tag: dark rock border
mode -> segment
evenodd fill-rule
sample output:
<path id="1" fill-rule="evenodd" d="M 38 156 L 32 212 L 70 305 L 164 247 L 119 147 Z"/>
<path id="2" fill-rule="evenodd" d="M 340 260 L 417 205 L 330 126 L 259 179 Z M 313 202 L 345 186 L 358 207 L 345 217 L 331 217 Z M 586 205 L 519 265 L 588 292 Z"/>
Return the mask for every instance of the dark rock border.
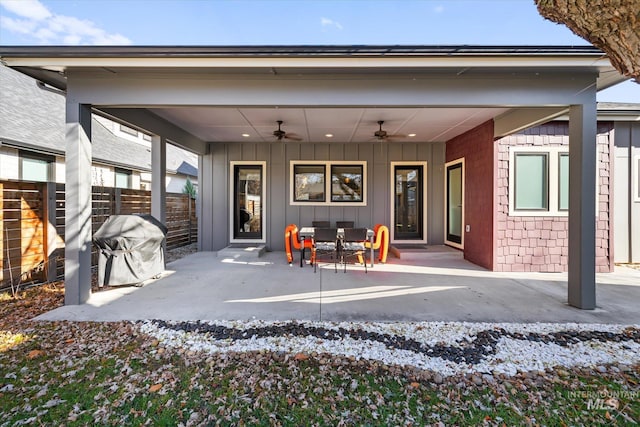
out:
<path id="1" fill-rule="evenodd" d="M 632 341 L 640 344 L 640 329 L 629 327 L 621 333 L 598 331 L 577 331 L 565 330 L 547 334 L 537 333 L 517 333 L 509 332 L 502 328 L 489 329 L 478 332 L 469 342 L 461 341 L 453 345 L 440 344 L 429 345 L 404 336 L 367 331 L 362 329 L 350 330 L 342 327 L 335 329 L 309 326 L 296 322 L 287 322 L 276 325 L 239 329 L 197 321 L 169 322 L 161 320 L 150 320 L 151 323 L 160 328 L 198 334 L 205 334 L 216 340 L 246 340 L 254 338 L 283 337 L 312 337 L 329 340 L 338 341 L 344 338 L 382 343 L 389 349 L 409 351 L 457 363 L 479 364 L 487 357 L 496 353 L 498 342 L 503 337 L 517 340 L 559 345 L 563 347 L 582 342 L 592 341 L 609 342 L 623 342 Z"/>

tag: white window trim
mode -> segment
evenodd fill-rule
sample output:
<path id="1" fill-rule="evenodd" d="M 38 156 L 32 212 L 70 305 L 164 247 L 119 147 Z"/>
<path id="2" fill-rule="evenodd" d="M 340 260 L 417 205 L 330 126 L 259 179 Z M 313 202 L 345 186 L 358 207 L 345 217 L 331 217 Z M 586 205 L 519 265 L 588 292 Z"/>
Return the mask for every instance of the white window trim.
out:
<path id="1" fill-rule="evenodd" d="M 390 228 L 390 243 L 404 243 L 427 244 L 428 228 L 427 230 L 428 220 L 428 198 L 427 200 L 428 182 L 428 165 L 426 161 L 392 161 L 390 164 L 390 185 L 389 190 L 390 210 L 390 214 L 389 218 L 391 219 Z M 395 180 L 395 166 L 423 166 L 423 176 L 422 178 L 423 192 L 422 196 L 423 200 L 423 222 L 422 226 L 423 232 L 423 239 L 420 240 L 412 239 L 399 240 L 395 239 L 395 221 L 394 212 L 395 208 L 394 204 Z"/>
<path id="2" fill-rule="evenodd" d="M 229 182 L 228 186 L 229 196 L 229 239 L 230 243 L 266 243 L 267 239 L 267 230 L 266 223 L 268 209 L 267 208 L 267 200 L 266 196 L 267 184 L 267 174 L 266 161 L 229 161 Z M 238 239 L 234 238 L 234 228 L 233 224 L 234 216 L 234 177 L 234 172 L 235 166 L 243 166 L 241 165 L 262 166 L 262 191 L 261 198 L 262 210 L 261 221 L 262 239 Z"/>
<path id="3" fill-rule="evenodd" d="M 114 168 L 113 173 L 113 187 L 115 188 L 126 189 L 132 189 L 133 187 L 133 171 L 129 169 L 119 168 Z M 125 187 L 118 187 L 117 184 L 118 176 L 120 175 L 126 175 L 127 179 L 127 186 Z"/>
<path id="4" fill-rule="evenodd" d="M 464 157 L 445 163 L 444 172 L 444 220 L 445 224 L 444 235 L 444 241 L 446 245 L 454 247 L 458 249 L 464 249 L 464 245 L 466 229 L 465 218 L 465 159 Z M 446 223 L 448 203 L 447 182 L 447 171 L 448 167 L 457 164 L 461 164 L 462 184 L 462 218 L 461 243 L 454 242 L 447 240 L 447 225 Z"/>
<path id="5" fill-rule="evenodd" d="M 533 147 L 525 146 L 513 146 L 509 148 L 509 171 L 508 169 L 509 181 L 508 197 L 509 203 L 509 216 L 518 217 L 529 217 L 533 216 L 542 217 L 568 217 L 568 210 L 559 210 L 559 159 L 561 154 L 569 154 L 569 150 L 567 146 L 537 146 Z M 521 153 L 548 154 L 548 210 L 515 210 L 515 155 Z M 599 175 L 600 165 L 598 152 L 596 160 L 595 206 L 596 218 L 599 214 Z"/>
<path id="6" fill-rule="evenodd" d="M 18 150 L 18 175 L 20 180 L 26 180 L 24 176 L 24 160 L 30 160 L 41 161 L 45 163 L 45 169 L 46 181 L 36 181 L 39 182 L 55 182 L 55 176 L 56 158 L 51 155 L 32 152 L 25 150 Z"/>
<path id="7" fill-rule="evenodd" d="M 509 216 L 567 216 L 567 211 L 560 211 L 558 207 L 559 181 L 558 166 L 559 168 L 559 153 L 568 153 L 568 148 L 564 147 L 510 147 L 509 166 Z M 546 154 L 548 163 L 547 190 L 548 203 L 547 210 L 515 210 L 515 159 L 517 154 Z"/>
<path id="8" fill-rule="evenodd" d="M 633 202 L 640 202 L 640 155 L 633 156 L 632 173 L 633 177 L 632 182 Z"/>
<path id="9" fill-rule="evenodd" d="M 292 160 L 290 163 L 290 190 L 289 192 L 290 198 L 289 202 L 291 206 L 367 206 L 367 162 L 357 160 L 351 161 L 347 160 L 333 161 L 301 160 Z M 339 202 L 331 201 L 331 165 L 351 165 L 362 166 L 363 173 L 362 186 L 362 201 L 347 202 L 341 201 Z M 295 179 L 294 170 L 296 165 L 325 165 L 325 201 L 319 202 L 318 201 L 308 202 L 295 201 L 294 195 L 295 193 Z"/>

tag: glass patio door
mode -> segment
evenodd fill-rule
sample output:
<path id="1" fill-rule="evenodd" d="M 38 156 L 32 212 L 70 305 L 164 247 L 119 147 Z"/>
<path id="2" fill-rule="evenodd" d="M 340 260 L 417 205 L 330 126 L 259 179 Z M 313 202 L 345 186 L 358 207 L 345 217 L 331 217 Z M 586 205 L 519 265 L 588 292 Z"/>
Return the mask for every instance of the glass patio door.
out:
<path id="1" fill-rule="evenodd" d="M 455 246 L 462 246 L 463 228 L 463 163 L 460 161 L 446 165 L 446 242 Z"/>
<path id="2" fill-rule="evenodd" d="M 423 210 L 423 177 L 424 171 L 422 165 L 395 165 L 393 168 L 394 181 L 393 186 L 394 189 L 393 194 L 394 205 L 393 214 L 394 240 L 411 240 L 424 241 L 423 218 L 424 213 Z"/>
<path id="3" fill-rule="evenodd" d="M 258 164 L 233 165 L 233 216 L 232 221 L 233 235 L 233 239 L 259 240 L 263 239 L 263 179 L 264 174 L 262 165 Z"/>

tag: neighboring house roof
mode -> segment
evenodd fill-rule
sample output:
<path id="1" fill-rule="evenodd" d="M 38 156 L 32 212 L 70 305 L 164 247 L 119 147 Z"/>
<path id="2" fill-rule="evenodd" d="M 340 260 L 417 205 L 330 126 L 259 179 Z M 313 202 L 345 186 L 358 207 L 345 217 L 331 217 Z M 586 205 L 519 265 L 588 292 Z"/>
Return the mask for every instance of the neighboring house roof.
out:
<path id="1" fill-rule="evenodd" d="M 33 79 L 8 67 L 0 66 L 0 144 L 17 148 L 22 148 L 48 154 L 65 156 L 65 99 L 63 93 L 44 88 Z M 95 162 L 130 169 L 145 171 L 151 171 L 151 157 L 150 148 L 117 136 L 94 118 L 92 122 L 92 157 Z M 197 177 L 197 156 L 167 144 L 167 168 L 170 172 Z"/>
<path id="2" fill-rule="evenodd" d="M 190 164 L 186 162 L 182 162 L 178 169 L 176 171 L 177 173 L 187 175 L 194 177 L 197 177 L 198 173 L 198 169 L 191 164 Z"/>
<path id="3" fill-rule="evenodd" d="M 167 144 L 167 151 L 166 155 L 167 159 L 167 171 L 171 173 L 182 174 L 193 177 L 198 177 L 197 159 L 196 155 L 176 147 L 170 144 Z"/>
<path id="4" fill-rule="evenodd" d="M 640 121 L 640 103 L 624 103 L 600 102 L 597 104 L 598 112 L 598 118 L 603 119 L 621 121 Z"/>
<path id="5" fill-rule="evenodd" d="M 609 121 L 632 122 L 640 121 L 640 103 L 627 103 L 605 102 L 597 102 L 597 117 L 599 121 Z M 556 121 L 568 121 L 570 116 L 564 115 L 555 118 Z"/>
<path id="6" fill-rule="evenodd" d="M 115 135 L 96 120 L 92 119 L 92 127 L 93 157 L 113 166 L 132 168 L 143 171 L 151 171 L 151 150 L 143 145 L 120 138 Z"/>
<path id="7" fill-rule="evenodd" d="M 22 147 L 59 154 L 64 153 L 65 103 L 63 95 L 39 87 L 36 81 L 5 66 L 0 66 L 0 142 L 11 145 L 17 144 Z"/>
<path id="8" fill-rule="evenodd" d="M 606 102 L 598 102 L 597 104 L 598 110 L 603 111 L 640 111 L 640 103 L 628 103 Z"/>

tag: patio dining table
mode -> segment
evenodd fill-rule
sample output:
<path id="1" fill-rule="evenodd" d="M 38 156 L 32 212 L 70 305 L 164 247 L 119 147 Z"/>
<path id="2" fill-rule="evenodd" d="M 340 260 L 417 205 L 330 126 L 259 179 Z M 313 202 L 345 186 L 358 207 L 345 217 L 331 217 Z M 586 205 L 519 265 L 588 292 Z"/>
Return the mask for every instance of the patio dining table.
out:
<path id="1" fill-rule="evenodd" d="M 298 232 L 301 243 L 300 248 L 300 267 L 303 267 L 304 263 L 304 256 L 305 244 L 307 239 L 313 239 L 315 232 L 315 227 L 302 227 Z M 374 238 L 375 234 L 373 229 L 367 228 L 367 237 L 370 241 L 371 245 L 370 254 L 370 267 L 374 267 Z M 337 228 L 337 239 L 340 240 L 344 239 L 344 228 Z"/>

